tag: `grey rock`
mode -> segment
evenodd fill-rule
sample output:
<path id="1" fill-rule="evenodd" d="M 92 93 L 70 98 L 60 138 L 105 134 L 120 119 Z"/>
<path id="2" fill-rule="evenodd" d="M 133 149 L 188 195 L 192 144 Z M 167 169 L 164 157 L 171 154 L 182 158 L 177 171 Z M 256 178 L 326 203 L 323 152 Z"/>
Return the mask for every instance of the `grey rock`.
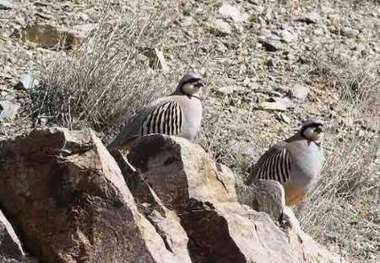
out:
<path id="1" fill-rule="evenodd" d="M 279 102 L 262 102 L 258 107 L 259 109 L 267 111 L 286 111 L 287 109 L 287 105 L 283 103 Z"/>
<path id="2" fill-rule="evenodd" d="M 321 28 L 318 28 L 314 30 L 313 33 L 314 35 L 319 36 L 325 36 L 323 35 L 327 34 L 328 30 L 327 32 Z"/>
<path id="3" fill-rule="evenodd" d="M 220 19 L 216 19 L 210 22 L 209 26 L 211 30 L 211 31 L 217 35 L 228 35 L 232 33 L 232 29 L 230 25 L 226 22 Z"/>
<path id="4" fill-rule="evenodd" d="M 296 40 L 297 36 L 292 33 L 289 31 L 285 29 L 286 30 L 282 30 L 280 33 L 281 40 L 287 43 L 289 43 L 295 40 Z"/>
<path id="5" fill-rule="evenodd" d="M 19 82 L 16 86 L 16 88 L 20 89 L 31 90 L 37 85 L 39 84 L 39 81 L 36 79 L 35 79 L 33 75 L 29 73 L 21 75 Z"/>
<path id="6" fill-rule="evenodd" d="M 341 29 L 341 33 L 342 35 L 350 38 L 358 36 L 360 34 L 359 30 L 356 30 L 349 27 L 345 27 Z"/>
<path id="7" fill-rule="evenodd" d="M 234 23 L 240 23 L 246 20 L 246 16 L 241 14 L 240 10 L 236 7 L 231 5 L 231 4 L 224 2 L 220 8 L 219 9 L 219 13 L 223 18 L 227 18 L 231 19 Z"/>
<path id="8" fill-rule="evenodd" d="M 232 86 L 224 86 L 217 89 L 216 92 L 221 94 L 224 95 L 229 95 L 235 92 L 242 91 L 244 91 L 244 87 L 240 86 L 236 86 L 235 84 L 235 86 L 231 85 Z"/>
<path id="9" fill-rule="evenodd" d="M 291 122 L 291 120 L 289 116 L 288 117 L 285 113 L 281 113 L 281 112 L 277 114 L 276 115 L 276 119 L 280 121 L 281 122 L 288 124 L 292 123 Z"/>
<path id="10" fill-rule="evenodd" d="M 229 143 L 229 148 L 234 155 L 241 154 L 241 155 L 249 157 L 251 159 L 256 159 L 259 157 L 258 152 L 258 151 L 253 143 L 242 141 L 241 141 L 234 140 Z"/>
<path id="11" fill-rule="evenodd" d="M 309 93 L 309 88 L 305 86 L 301 85 L 296 85 L 290 89 L 289 92 L 290 97 L 300 101 L 304 101 L 308 95 Z"/>
<path id="12" fill-rule="evenodd" d="M 194 20 L 193 17 L 189 16 L 185 16 L 184 18 L 183 16 L 182 22 L 182 26 L 187 27 L 188 27 L 194 24 Z"/>
<path id="13" fill-rule="evenodd" d="M 13 1 L 4 0 L 0 0 L 0 10 L 6 10 L 15 8 L 16 6 L 13 2 Z"/>
<path id="14" fill-rule="evenodd" d="M 280 41 L 275 40 L 271 38 L 268 38 L 260 37 L 258 40 L 263 46 L 267 51 L 273 52 L 277 51 L 281 49 L 281 45 Z"/>
<path id="15" fill-rule="evenodd" d="M 311 12 L 306 14 L 302 17 L 295 20 L 297 21 L 300 22 L 303 22 L 307 24 L 315 24 L 320 22 L 321 21 L 321 17 L 319 13 L 315 12 Z"/>
<path id="16" fill-rule="evenodd" d="M 269 180 L 259 180 L 255 182 L 255 186 L 257 207 L 255 207 L 257 211 L 261 211 L 269 214 L 273 221 L 276 222 L 280 217 L 284 209 L 285 205 L 285 194 L 284 189 L 282 185 L 275 181 Z"/>
<path id="17" fill-rule="evenodd" d="M 270 100 L 272 102 L 274 102 L 285 105 L 288 108 L 292 108 L 294 106 L 292 101 L 287 97 L 283 97 L 279 96 L 281 97 L 271 97 Z"/>
<path id="18" fill-rule="evenodd" d="M 226 45 L 220 42 L 218 42 L 216 48 L 216 50 L 222 53 L 226 52 L 227 50 L 228 52 L 228 48 L 225 46 Z"/>
<path id="19" fill-rule="evenodd" d="M 258 5 L 259 3 L 259 1 L 257 0 L 248 0 L 247 2 L 254 5 Z"/>
<path id="20" fill-rule="evenodd" d="M 17 104 L 10 101 L 4 100 L 2 101 L 0 101 L 0 121 L 3 120 L 11 120 L 17 115 L 18 109 L 21 107 Z"/>

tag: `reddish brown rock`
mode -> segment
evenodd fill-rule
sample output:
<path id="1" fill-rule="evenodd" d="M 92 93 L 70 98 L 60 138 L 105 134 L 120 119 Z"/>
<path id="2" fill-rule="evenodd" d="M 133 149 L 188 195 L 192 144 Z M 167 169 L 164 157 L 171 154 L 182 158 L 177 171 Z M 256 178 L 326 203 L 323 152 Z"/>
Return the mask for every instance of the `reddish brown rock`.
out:
<path id="1" fill-rule="evenodd" d="M 134 262 L 138 259 L 142 262 L 179 262 L 183 257 L 176 258 L 176 254 L 166 248 L 164 242 L 153 226 L 138 210 L 131 194 L 126 185 L 119 169 L 114 160 L 91 130 L 70 133 L 67 129 L 50 129 L 31 132 L 29 136 L 0 144 L 0 202 L 22 234 L 21 238 L 27 250 L 44 262 Z"/>
<path id="2" fill-rule="evenodd" d="M 341 262 L 338 256 L 332 254 L 316 243 L 298 228 L 294 228 L 284 232 L 276 226 L 266 213 L 256 212 L 247 206 L 238 204 L 235 188 L 235 178 L 231 171 L 226 167 L 216 164 L 200 146 L 191 143 L 185 139 L 158 135 L 152 135 L 141 138 L 132 148 L 128 156 L 129 161 L 137 168 L 138 174 L 126 174 L 127 179 L 133 176 L 138 176 L 151 187 L 164 206 L 176 212 L 180 218 L 181 224 L 189 237 L 189 252 L 193 262 Z"/>

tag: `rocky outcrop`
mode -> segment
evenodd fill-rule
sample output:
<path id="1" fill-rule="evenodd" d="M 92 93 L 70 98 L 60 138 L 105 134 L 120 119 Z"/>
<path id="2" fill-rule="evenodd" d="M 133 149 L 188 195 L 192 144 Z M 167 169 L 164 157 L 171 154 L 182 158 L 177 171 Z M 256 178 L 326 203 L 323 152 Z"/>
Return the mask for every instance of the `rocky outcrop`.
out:
<path id="1" fill-rule="evenodd" d="M 55 128 L 33 131 L 31 135 L 0 143 L 0 204 L 20 238 L 26 250 L 42 262 L 269 262 L 340 262 L 338 257 L 317 244 L 297 227 L 284 231 L 277 227 L 266 213 L 256 211 L 238 202 L 235 186 L 235 176 L 227 167 L 215 163 L 201 147 L 181 138 L 153 135 L 140 138 L 129 151 L 128 158 L 138 172 L 131 171 L 125 163 L 123 155 L 113 152 L 114 159 L 91 130 L 77 131 Z"/>
<path id="2" fill-rule="evenodd" d="M 32 132 L 29 136 L 1 144 L 0 158 L 0 202 L 16 227 L 27 250 L 43 262 L 101 262 L 130 262 L 134 262 L 137 258 L 142 262 L 179 262 L 183 259 L 167 249 L 160 236 L 146 218 L 139 213 L 132 195 L 127 187 L 115 161 L 92 131 L 70 132 L 64 129 L 49 129 Z"/>
<path id="3" fill-rule="evenodd" d="M 241 205 L 238 201 L 238 196 L 235 189 L 235 177 L 229 168 L 214 162 L 200 146 L 192 144 L 185 139 L 168 137 L 159 135 L 154 135 L 141 138 L 130 151 L 128 158 L 138 171 L 137 175 L 140 181 L 151 187 L 164 206 L 176 212 L 180 219 L 181 224 L 189 237 L 189 252 L 193 262 L 267 262 L 340 262 L 338 257 L 330 253 L 315 242 L 300 229 L 293 214 L 287 210 L 287 214 L 291 217 L 293 228 L 284 232 L 275 225 L 268 214 L 256 211 L 245 205 Z M 127 180 L 136 175 L 130 172 L 125 172 Z M 136 184 L 129 183 L 128 185 L 132 192 Z M 260 204 L 266 204 L 261 199 Z"/>

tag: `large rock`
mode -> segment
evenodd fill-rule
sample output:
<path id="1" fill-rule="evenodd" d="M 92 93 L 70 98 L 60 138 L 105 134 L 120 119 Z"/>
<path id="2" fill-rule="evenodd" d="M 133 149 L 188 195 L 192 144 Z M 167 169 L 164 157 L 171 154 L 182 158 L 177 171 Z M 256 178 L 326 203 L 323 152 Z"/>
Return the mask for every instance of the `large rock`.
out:
<path id="1" fill-rule="evenodd" d="M 127 187 L 117 164 L 99 140 L 91 130 L 71 132 L 65 129 L 52 129 L 34 131 L 29 136 L 6 142 L 2 142 L 0 146 L 0 203 L 22 234 L 21 238 L 27 250 L 43 262 L 187 262 L 182 255 L 177 257 L 175 252 L 169 250 L 161 236 L 156 232 L 155 228 L 138 210 L 132 195 Z"/>
<path id="2" fill-rule="evenodd" d="M 315 242 L 298 227 L 293 228 L 284 232 L 277 227 L 266 213 L 257 212 L 245 205 L 239 204 L 235 187 L 235 177 L 227 167 L 216 164 L 200 146 L 192 144 L 183 138 L 172 138 L 160 135 L 152 135 L 141 138 L 130 150 L 128 157 L 129 161 L 137 168 L 138 173 L 124 172 L 128 182 L 137 177 L 152 189 L 165 207 L 178 215 L 181 224 L 189 237 L 189 252 L 193 262 L 335 262 L 341 262 L 338 256 L 332 254 Z M 135 188 L 136 184 L 129 184 L 131 189 Z"/>
<path id="3" fill-rule="evenodd" d="M 116 162 L 91 130 L 77 131 L 55 128 L 33 131 L 31 135 L 0 143 L 0 203 L 18 232 L 26 250 L 43 262 L 158 262 L 162 263 L 191 262 L 340 262 L 337 257 L 319 245 L 303 232 L 298 225 L 285 231 L 278 227 L 267 213 L 254 211 L 250 206 L 239 204 L 234 174 L 227 167 L 215 163 L 201 147 L 181 138 L 156 135 L 141 137 L 131 148 L 127 157 L 137 171 L 133 171 L 118 151 L 112 152 Z M 282 210 L 278 210 L 270 215 L 276 217 Z"/>
<path id="4" fill-rule="evenodd" d="M 91 27 L 79 27 L 76 29 L 59 28 L 48 24 L 34 24 L 28 26 L 22 30 L 21 35 L 21 40 L 34 43 L 44 48 L 55 48 L 72 49 L 79 46 L 84 40 L 92 29 Z"/>

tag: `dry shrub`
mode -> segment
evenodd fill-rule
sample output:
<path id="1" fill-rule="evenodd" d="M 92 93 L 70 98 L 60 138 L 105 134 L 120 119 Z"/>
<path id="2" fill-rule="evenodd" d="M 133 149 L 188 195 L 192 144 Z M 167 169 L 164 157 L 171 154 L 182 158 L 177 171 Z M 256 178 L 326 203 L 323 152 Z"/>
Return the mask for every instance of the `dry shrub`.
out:
<path id="1" fill-rule="evenodd" d="M 380 217 L 379 202 L 380 184 L 379 163 L 379 147 L 380 143 L 379 132 L 379 81 L 378 62 L 367 61 L 363 64 L 356 64 L 351 61 L 349 63 L 339 60 L 329 58 L 325 60 L 319 60 L 313 74 L 318 80 L 323 79 L 330 88 L 335 87 L 340 93 L 341 100 L 338 108 L 346 113 L 345 121 L 334 120 L 330 135 L 326 138 L 325 149 L 326 158 L 321 181 L 311 194 L 308 201 L 300 208 L 300 220 L 306 231 L 322 242 L 335 246 L 338 251 L 344 255 L 365 260 L 374 259 L 378 253 L 380 241 Z M 333 135 L 335 130 L 339 133 Z"/>
<path id="2" fill-rule="evenodd" d="M 141 107 L 166 91 L 167 84 L 173 80 L 161 72 L 153 50 L 164 41 L 166 28 L 170 22 L 166 17 L 170 17 L 163 8 L 157 6 L 149 10 L 130 11 L 121 9 L 122 3 L 118 5 L 113 2 L 113 6 L 104 6 L 100 10 L 107 10 L 102 19 L 81 48 L 65 56 L 63 52 L 58 56 L 53 58 L 53 62 L 41 67 L 40 76 L 42 84 L 33 94 L 34 108 L 34 117 L 39 118 L 45 115 L 52 123 L 71 128 L 78 128 L 89 126 L 99 131 L 103 131 L 119 125 L 126 117 L 134 113 Z"/>

